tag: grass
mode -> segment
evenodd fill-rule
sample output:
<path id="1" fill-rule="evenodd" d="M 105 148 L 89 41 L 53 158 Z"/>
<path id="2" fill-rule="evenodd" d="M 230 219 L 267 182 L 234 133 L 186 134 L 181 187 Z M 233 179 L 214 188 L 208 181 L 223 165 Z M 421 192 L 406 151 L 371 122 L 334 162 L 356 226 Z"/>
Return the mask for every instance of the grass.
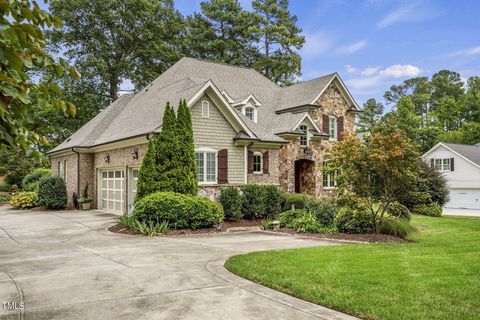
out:
<path id="1" fill-rule="evenodd" d="M 259 252 L 231 257 L 226 263 L 226 268 L 234 273 L 256 282 L 297 297 L 365 319 L 480 319 L 480 218 L 468 217 L 445 217 L 437 218 L 416 216 L 411 220 L 420 230 L 415 239 L 418 243 L 398 244 L 364 244 Z"/>

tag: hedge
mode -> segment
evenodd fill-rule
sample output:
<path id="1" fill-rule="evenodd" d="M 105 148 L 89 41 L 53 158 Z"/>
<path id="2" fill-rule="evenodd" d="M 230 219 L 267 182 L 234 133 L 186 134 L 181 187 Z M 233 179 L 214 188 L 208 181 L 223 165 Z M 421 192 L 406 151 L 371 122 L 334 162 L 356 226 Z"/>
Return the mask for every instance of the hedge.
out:
<path id="1" fill-rule="evenodd" d="M 375 227 L 370 217 L 365 210 L 361 207 L 352 208 L 348 207 L 342 207 L 339 211 L 335 219 L 335 225 L 339 232 L 343 233 L 358 234 L 365 234 L 374 233 Z"/>
<path id="2" fill-rule="evenodd" d="M 45 206 L 48 209 L 61 209 L 65 208 L 67 201 L 67 194 L 65 182 L 62 177 L 54 176 L 45 176 L 40 179 L 39 184 L 39 190 L 38 195 L 40 204 Z"/>
<path id="3" fill-rule="evenodd" d="M 178 229 L 189 228 L 194 229 L 211 227 L 221 222 L 224 216 L 221 205 L 202 196 L 185 195 L 171 192 L 156 192 L 140 199 L 135 203 L 134 214 L 139 221 L 145 222 L 152 221 L 158 223 L 166 222 L 171 228 Z"/>
<path id="4" fill-rule="evenodd" d="M 225 220 L 234 220 L 242 218 L 242 195 L 238 189 L 234 187 L 226 187 L 220 189 L 220 193 L 218 201 L 222 205 L 224 212 Z"/>
<path id="5" fill-rule="evenodd" d="M 442 206 L 436 203 L 432 203 L 428 204 L 421 204 L 417 205 L 412 208 L 412 211 L 419 214 L 424 215 L 436 217 L 440 217 L 442 214 Z"/>

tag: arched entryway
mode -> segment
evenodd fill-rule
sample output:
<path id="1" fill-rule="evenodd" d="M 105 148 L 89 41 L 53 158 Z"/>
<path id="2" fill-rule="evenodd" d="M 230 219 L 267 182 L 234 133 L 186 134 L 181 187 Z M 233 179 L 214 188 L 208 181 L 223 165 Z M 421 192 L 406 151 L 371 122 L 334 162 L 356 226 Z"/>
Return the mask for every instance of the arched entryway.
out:
<path id="1" fill-rule="evenodd" d="M 315 195 L 315 191 L 316 187 L 314 171 L 315 171 L 315 162 L 311 160 L 303 159 L 295 161 L 295 193 L 306 193 L 311 195 Z"/>

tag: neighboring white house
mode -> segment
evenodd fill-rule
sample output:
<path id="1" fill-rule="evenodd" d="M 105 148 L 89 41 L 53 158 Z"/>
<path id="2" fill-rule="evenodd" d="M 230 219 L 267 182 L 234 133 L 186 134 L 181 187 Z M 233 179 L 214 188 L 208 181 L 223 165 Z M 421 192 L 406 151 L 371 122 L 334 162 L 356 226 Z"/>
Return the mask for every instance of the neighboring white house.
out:
<path id="1" fill-rule="evenodd" d="M 450 200 L 444 207 L 457 208 L 480 209 L 480 144 L 473 145 L 453 144 L 440 142 L 422 156 L 425 161 L 436 168 L 443 173 L 447 180 L 450 193 Z"/>

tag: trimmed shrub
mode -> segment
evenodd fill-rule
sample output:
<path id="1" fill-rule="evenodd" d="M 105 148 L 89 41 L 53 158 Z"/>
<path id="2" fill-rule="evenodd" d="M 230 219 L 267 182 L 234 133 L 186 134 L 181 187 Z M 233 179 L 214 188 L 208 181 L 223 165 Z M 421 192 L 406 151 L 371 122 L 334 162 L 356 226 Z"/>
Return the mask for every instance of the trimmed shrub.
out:
<path id="1" fill-rule="evenodd" d="M 237 188 L 233 187 L 226 187 L 220 189 L 220 195 L 218 200 L 223 207 L 224 215 L 226 220 L 234 220 L 242 218 L 242 196 L 240 192 Z"/>
<path id="2" fill-rule="evenodd" d="M 51 175 L 51 170 L 47 168 L 37 168 L 32 171 L 25 176 L 22 182 L 22 186 L 25 191 L 35 191 L 33 190 L 26 190 L 26 186 L 28 185 L 32 185 L 34 183 L 38 185 L 38 183 L 42 177 Z M 32 189 L 32 187 L 29 188 Z"/>
<path id="3" fill-rule="evenodd" d="M 283 193 L 283 198 L 282 211 L 287 211 L 292 210 L 292 207 L 294 207 L 294 210 L 301 209 L 305 208 L 306 201 L 309 196 L 305 194 L 293 193 Z"/>
<path id="4" fill-rule="evenodd" d="M 306 212 L 306 213 L 295 219 L 291 222 L 291 224 L 292 228 L 299 232 L 308 233 L 313 233 L 318 232 L 321 228 L 321 226 L 316 217 L 314 214 Z"/>
<path id="5" fill-rule="evenodd" d="M 405 219 L 405 220 L 410 221 L 411 217 L 410 210 L 405 206 L 397 202 L 391 204 L 388 209 L 388 213 L 393 217 Z"/>
<path id="6" fill-rule="evenodd" d="M 299 218 L 308 214 L 308 212 L 302 209 L 294 209 L 296 210 L 291 210 L 280 213 L 279 220 L 281 228 L 282 227 L 284 227 L 293 228 L 293 224 L 292 224 L 294 220 Z"/>
<path id="7" fill-rule="evenodd" d="M 334 221 L 335 215 L 339 208 L 336 199 L 332 197 L 324 197 L 319 199 L 315 197 L 309 195 L 303 194 L 284 194 L 283 198 L 284 198 L 283 208 L 285 211 L 290 210 L 294 205 L 295 210 L 302 209 L 308 212 L 315 214 L 319 223 L 323 226 L 332 226 Z"/>
<path id="8" fill-rule="evenodd" d="M 37 206 L 38 202 L 38 197 L 36 192 L 15 192 L 11 197 L 10 201 L 10 205 L 16 208 L 25 209 L 31 208 Z"/>
<path id="9" fill-rule="evenodd" d="M 432 201 L 431 195 L 427 192 L 423 191 L 417 191 L 413 192 L 409 192 L 407 196 L 400 198 L 400 203 L 401 203 L 411 210 L 414 206 L 418 205 L 431 203 Z"/>
<path id="10" fill-rule="evenodd" d="M 135 205 L 134 212 L 135 217 L 141 222 L 146 222 L 151 221 L 160 223 L 165 222 L 171 227 L 175 229 L 189 228 L 194 229 L 211 227 L 219 223 L 223 220 L 223 210 L 220 204 L 201 196 L 186 195 L 170 192 L 157 192 L 144 197 L 137 201 Z"/>
<path id="11" fill-rule="evenodd" d="M 373 233 L 375 229 L 374 225 L 371 219 L 365 210 L 365 209 L 360 206 L 355 208 L 345 207 L 341 208 L 337 214 L 335 221 L 335 225 L 339 232 L 343 233 L 360 234 L 366 234 Z"/>
<path id="12" fill-rule="evenodd" d="M 242 210 L 242 214 L 244 218 L 249 219 L 256 219 L 265 217 L 266 209 L 265 193 L 265 189 L 263 186 L 255 184 L 249 184 L 242 188 L 243 193 Z"/>
<path id="13" fill-rule="evenodd" d="M 67 201 L 67 194 L 65 182 L 62 177 L 54 176 L 45 176 L 40 179 L 39 184 L 39 190 L 38 195 L 40 204 L 45 206 L 48 209 L 61 209 L 65 208 Z"/>
<path id="14" fill-rule="evenodd" d="M 408 220 L 401 218 L 393 218 L 391 219 L 387 219 L 382 225 L 380 229 L 380 233 L 385 234 L 396 236 L 401 238 L 405 238 L 410 235 L 419 231 L 417 228 L 410 224 Z"/>
<path id="15" fill-rule="evenodd" d="M 263 185 L 262 187 L 264 190 L 265 212 L 265 217 L 268 218 L 272 218 L 278 214 L 280 212 L 281 208 L 282 198 L 282 194 L 277 186 L 271 185 Z"/>
<path id="16" fill-rule="evenodd" d="M 436 203 L 432 203 L 428 204 L 421 204 L 417 205 L 412 208 L 412 211 L 419 214 L 424 215 L 436 217 L 440 217 L 442 213 L 442 206 Z"/>

